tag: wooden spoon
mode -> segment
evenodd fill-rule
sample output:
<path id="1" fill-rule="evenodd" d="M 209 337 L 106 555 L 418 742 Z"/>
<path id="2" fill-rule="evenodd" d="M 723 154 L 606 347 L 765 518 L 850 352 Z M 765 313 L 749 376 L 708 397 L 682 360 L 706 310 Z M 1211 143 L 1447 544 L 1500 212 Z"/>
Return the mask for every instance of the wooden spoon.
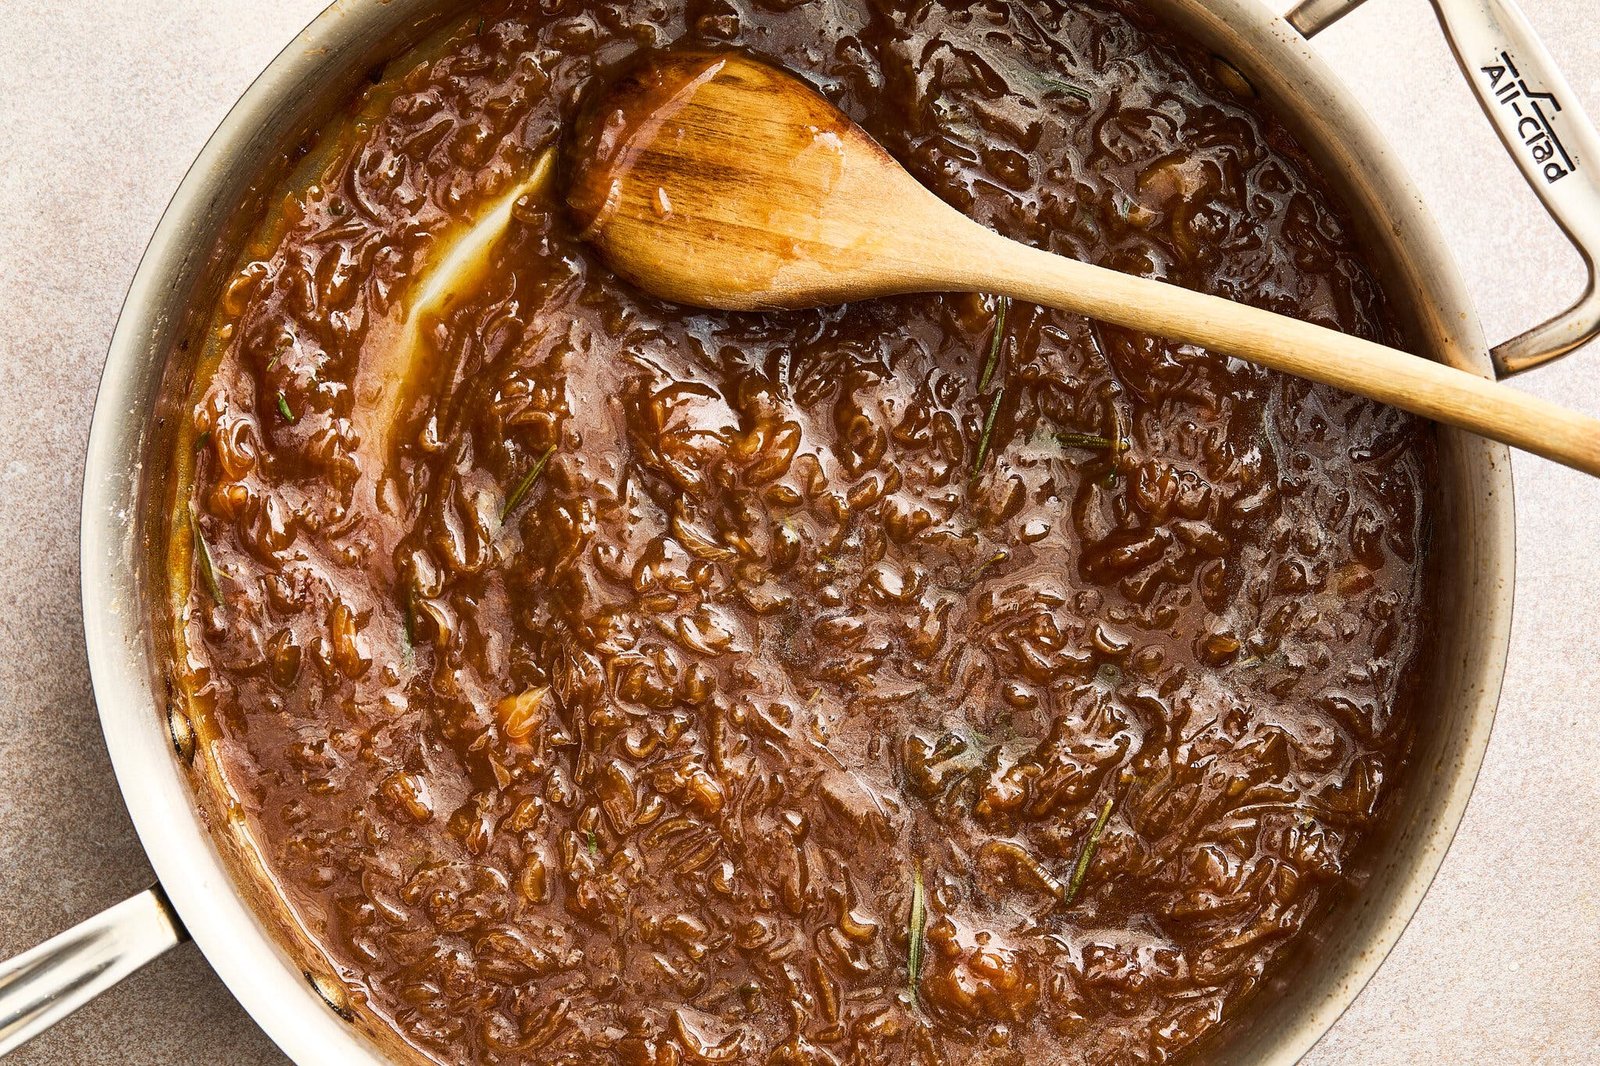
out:
<path id="1" fill-rule="evenodd" d="M 1135 330 L 1193 344 L 1343 389 L 1525 449 L 1591 474 L 1600 474 L 1600 421 L 1463 371 L 1340 332 L 1169 284 L 1046 253 L 1007 239 L 975 223 L 925 189 L 868 135 L 804 82 L 769 65 L 732 53 L 672 52 L 657 55 L 618 81 L 580 124 L 570 149 L 568 202 L 583 232 L 619 274 L 651 293 L 675 302 L 731 310 L 811 307 L 924 290 L 987 292 L 1083 314 Z"/>

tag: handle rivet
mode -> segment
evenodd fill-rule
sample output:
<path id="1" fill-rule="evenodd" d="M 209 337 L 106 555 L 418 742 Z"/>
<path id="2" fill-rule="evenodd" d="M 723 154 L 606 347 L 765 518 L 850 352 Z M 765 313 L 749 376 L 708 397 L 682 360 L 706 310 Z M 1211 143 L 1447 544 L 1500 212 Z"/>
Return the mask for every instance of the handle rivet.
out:
<path id="1" fill-rule="evenodd" d="M 1257 95 L 1257 91 L 1252 82 L 1235 66 L 1231 62 L 1219 55 L 1212 55 L 1214 72 L 1225 89 L 1236 98 L 1245 99 L 1254 99 Z"/>
<path id="2" fill-rule="evenodd" d="M 195 738 L 192 724 L 187 715 L 174 704 L 169 704 L 167 710 L 167 724 L 169 736 L 175 752 L 185 764 L 192 764 L 195 750 Z"/>
<path id="3" fill-rule="evenodd" d="M 331 1010 L 343 1020 L 347 1022 L 353 1020 L 354 1014 L 350 1004 L 349 991 L 343 983 L 330 976 L 305 971 L 304 976 L 312 988 Z"/>

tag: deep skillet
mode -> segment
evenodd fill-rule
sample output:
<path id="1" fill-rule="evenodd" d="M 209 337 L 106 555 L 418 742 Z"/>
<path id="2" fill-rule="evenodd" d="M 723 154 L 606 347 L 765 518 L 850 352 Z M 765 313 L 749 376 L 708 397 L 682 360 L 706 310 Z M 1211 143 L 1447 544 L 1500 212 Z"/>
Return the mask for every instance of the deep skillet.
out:
<path id="1" fill-rule="evenodd" d="M 304 974 L 282 946 L 293 934 L 252 878 L 231 876 L 249 861 L 222 836 L 205 832 L 180 767 L 187 741 L 168 726 L 158 620 L 163 614 L 161 474 L 201 309 L 214 294 L 206 289 L 239 237 L 240 206 L 275 178 L 254 168 L 300 138 L 374 64 L 451 16 L 450 5 L 416 2 L 335 4 L 279 58 L 224 123 L 178 193 L 141 267 L 113 343 L 92 431 L 84 504 L 83 574 L 90 657 L 107 740 L 128 804 L 162 885 L 11 964 L 0 992 L 5 1039 L 22 1039 L 174 943 L 186 927 L 242 1002 L 289 1054 L 301 1063 L 382 1061 L 367 1024 L 324 975 Z M 1289 1062 L 1305 1051 L 1352 999 L 1409 920 L 1455 831 L 1487 740 L 1509 632 L 1512 544 L 1508 464 L 1503 449 L 1447 432 L 1440 435 L 1438 648 L 1410 778 L 1365 887 L 1323 922 L 1312 944 L 1277 972 L 1271 994 L 1259 997 L 1251 1024 L 1234 1026 L 1213 1061 Z M 1450 260 L 1410 187 L 1374 133 L 1289 23 L 1244 0 L 1151 4 L 1244 72 L 1292 126 L 1354 211 L 1414 337 L 1425 338 L 1434 357 L 1483 372 L 1491 365 Z M 1567 91 L 1525 32 L 1485 28 L 1511 17 L 1461 3 L 1451 22 L 1469 74 L 1507 49 L 1525 78 L 1562 96 Z M 1524 136 L 1512 144 L 1540 192 L 1569 201 L 1563 223 L 1582 242 L 1597 220 L 1581 197 L 1593 191 L 1581 151 L 1572 151 L 1572 170 L 1555 180 Z M 1552 325 L 1495 352 L 1502 370 L 1516 370 L 1571 348 L 1594 331 L 1592 289 L 1585 302 Z M 1310 32 L 1350 5 L 1308 4 L 1297 19 Z M 1570 145 L 1593 135 L 1558 124 Z M 1569 102 L 1562 121 L 1581 119 Z"/>

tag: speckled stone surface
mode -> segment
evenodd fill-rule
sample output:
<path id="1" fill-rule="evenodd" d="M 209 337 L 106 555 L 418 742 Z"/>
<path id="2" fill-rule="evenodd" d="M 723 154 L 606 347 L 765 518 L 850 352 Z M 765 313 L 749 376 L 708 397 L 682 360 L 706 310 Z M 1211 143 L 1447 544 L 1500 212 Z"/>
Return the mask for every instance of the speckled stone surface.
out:
<path id="1" fill-rule="evenodd" d="M 9 0 L 0 4 L 0 649 L 0 955 L 9 955 L 145 887 L 152 879 L 113 780 L 89 692 L 78 591 L 77 516 L 82 459 L 97 378 L 124 291 L 163 207 L 201 144 L 250 80 L 320 7 L 323 0 Z M 1600 1063 L 1600 615 L 1600 483 L 1521 455 L 1515 461 L 1520 551 L 1513 646 L 1495 735 L 1462 830 L 1426 903 L 1382 971 L 1306 1062 L 1312 1066 Z M 1458 75 L 1424 0 L 1375 0 L 1316 42 L 1393 139 L 1458 254 L 1491 339 L 1502 339 L 1578 293 L 1581 265 L 1516 176 Z M 192 946 L 165 957 L 9 1061 L 33 1064 L 268 1064 L 284 1060 L 235 1003 Z M 1524 0 L 1525 7 L 1591 111 L 1600 113 L 1600 44 L 1595 0 Z M 1600 413 L 1600 344 L 1571 360 L 1521 379 L 1527 389 Z"/>

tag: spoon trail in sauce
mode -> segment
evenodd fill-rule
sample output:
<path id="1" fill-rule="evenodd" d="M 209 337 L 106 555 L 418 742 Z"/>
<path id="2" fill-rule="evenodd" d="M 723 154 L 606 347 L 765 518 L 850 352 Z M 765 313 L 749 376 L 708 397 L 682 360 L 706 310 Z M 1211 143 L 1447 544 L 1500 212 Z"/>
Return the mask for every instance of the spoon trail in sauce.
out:
<path id="1" fill-rule="evenodd" d="M 395 444 L 408 403 L 422 384 L 430 358 L 426 328 L 479 287 L 491 269 L 494 250 L 511 221 L 516 204 L 526 197 L 537 197 L 550 187 L 556 153 L 552 146 L 541 153 L 525 177 L 489 203 L 469 223 L 446 235 L 419 271 L 415 292 L 396 304 L 397 312 L 369 333 L 366 344 L 371 354 L 362 357 L 354 408 L 362 455 L 361 469 L 373 472 L 384 484 L 373 487 L 378 501 L 392 511 L 398 506 L 391 498 L 392 463 Z"/>

